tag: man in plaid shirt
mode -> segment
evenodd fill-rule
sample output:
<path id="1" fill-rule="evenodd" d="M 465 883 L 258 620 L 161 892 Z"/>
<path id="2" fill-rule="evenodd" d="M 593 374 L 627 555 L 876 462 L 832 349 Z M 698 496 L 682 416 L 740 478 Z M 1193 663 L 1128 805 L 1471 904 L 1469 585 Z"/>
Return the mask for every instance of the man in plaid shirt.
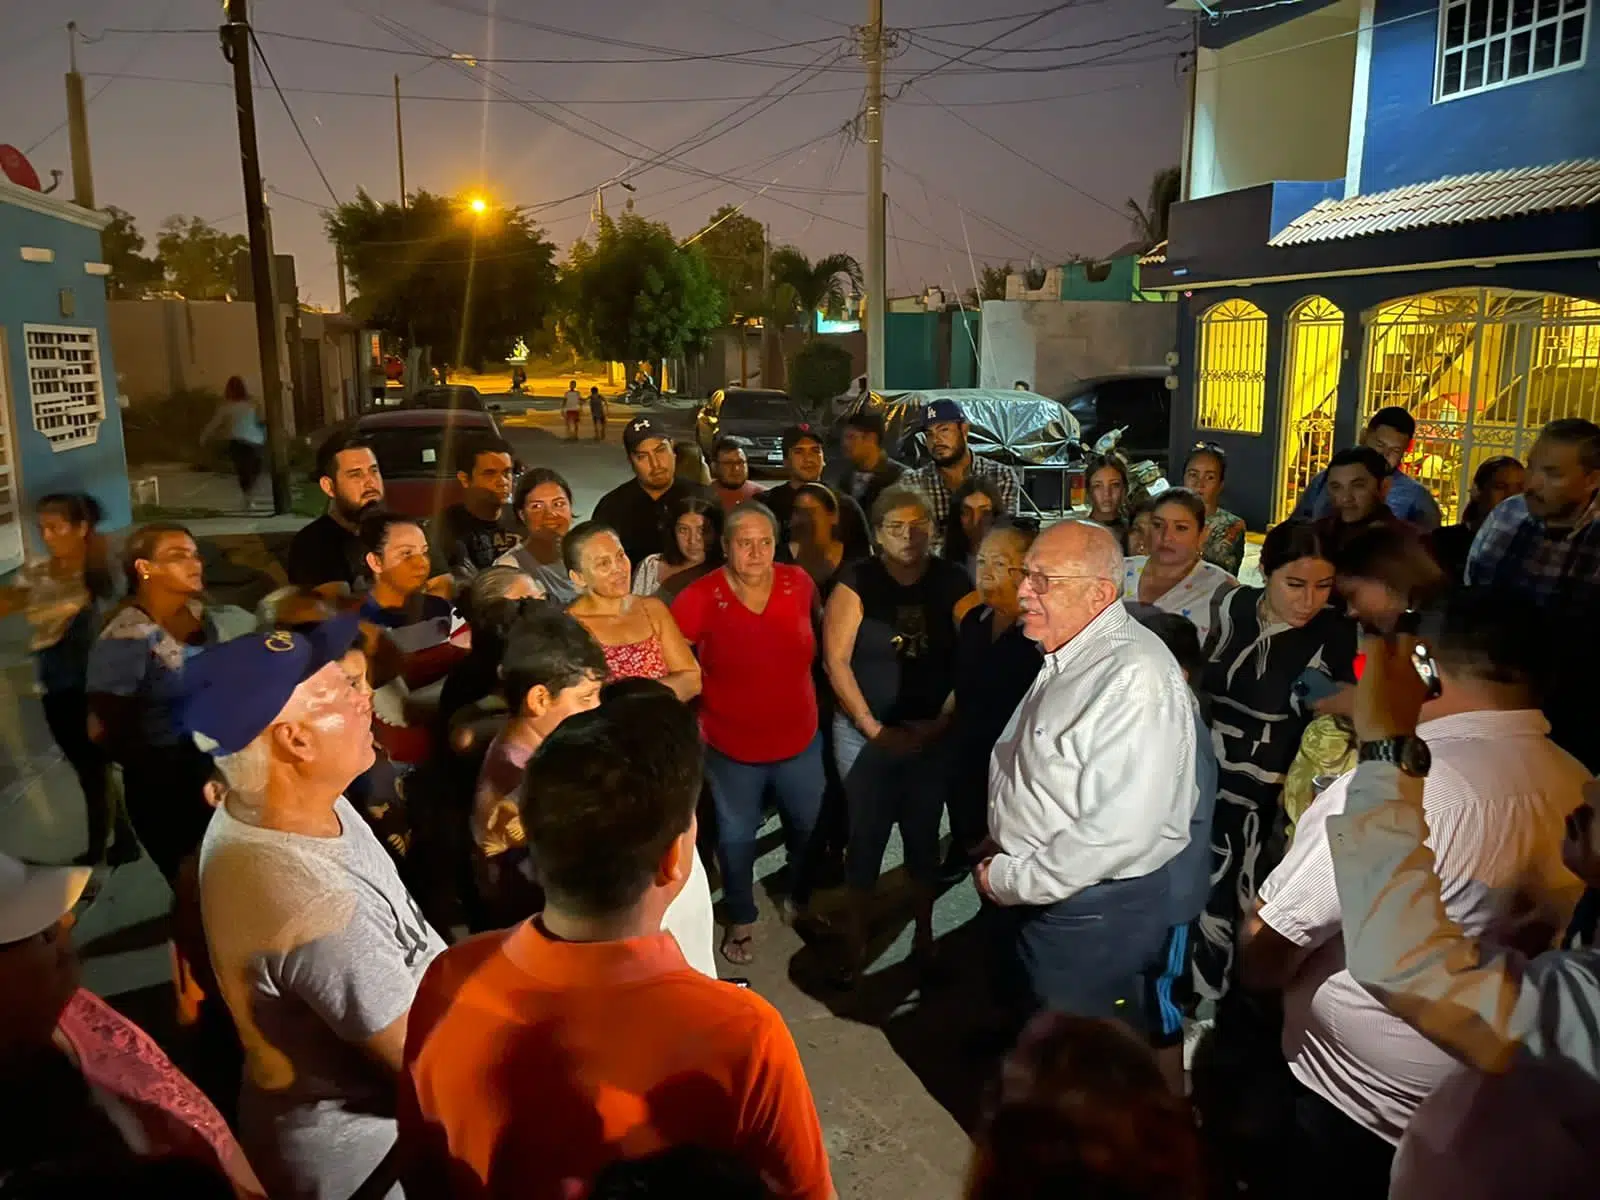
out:
<path id="1" fill-rule="evenodd" d="M 1530 451 L 1524 495 L 1507 498 L 1490 513 L 1474 540 L 1465 572 L 1466 583 L 1514 594 L 1537 610 L 1551 657 L 1545 683 L 1545 710 L 1552 723 L 1552 738 L 1594 770 L 1600 767 L 1600 738 L 1596 738 L 1594 689 L 1600 656 L 1592 623 L 1600 608 L 1600 426 L 1580 418 L 1566 418 L 1546 424 Z"/>
<path id="2" fill-rule="evenodd" d="M 972 452 L 967 439 L 969 425 L 959 404 L 950 399 L 938 399 L 929 404 L 925 410 L 923 426 L 926 446 L 933 460 L 930 465 L 905 472 L 898 485 L 917 489 L 931 499 L 936 518 L 933 534 L 934 553 L 942 551 L 945 531 L 951 511 L 953 494 L 971 477 L 988 478 L 993 481 L 1003 502 L 1003 515 L 1013 516 L 1017 514 L 1019 485 L 1017 475 L 1010 467 Z"/>

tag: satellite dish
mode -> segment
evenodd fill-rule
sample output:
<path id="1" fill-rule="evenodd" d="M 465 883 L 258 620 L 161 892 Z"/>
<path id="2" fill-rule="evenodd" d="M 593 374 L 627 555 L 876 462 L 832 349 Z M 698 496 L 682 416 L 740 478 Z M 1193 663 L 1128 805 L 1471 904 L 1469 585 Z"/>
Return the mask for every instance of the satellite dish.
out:
<path id="1" fill-rule="evenodd" d="M 1031 253 L 1028 267 L 1024 274 L 1024 282 L 1028 291 L 1037 291 L 1045 285 L 1046 272 L 1037 255 Z"/>
<path id="2" fill-rule="evenodd" d="M 25 155 L 14 146 L 7 144 L 0 144 L 0 169 L 11 182 L 19 186 L 35 191 L 42 191 L 41 181 L 36 171 Z"/>

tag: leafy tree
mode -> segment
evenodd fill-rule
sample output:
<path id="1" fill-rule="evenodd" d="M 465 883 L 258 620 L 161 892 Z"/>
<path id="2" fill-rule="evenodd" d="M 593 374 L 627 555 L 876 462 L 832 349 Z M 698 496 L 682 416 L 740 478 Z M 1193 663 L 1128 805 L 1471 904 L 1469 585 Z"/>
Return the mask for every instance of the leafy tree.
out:
<path id="1" fill-rule="evenodd" d="M 245 236 L 224 234 L 200 218 L 174 215 L 163 222 L 157 246 L 169 288 L 190 300 L 215 300 L 236 298 L 238 293 L 235 260 L 238 255 L 248 252 L 249 241 Z"/>
<path id="2" fill-rule="evenodd" d="M 793 398 L 814 412 L 821 412 L 831 399 L 849 390 L 854 374 L 852 359 L 848 351 L 834 342 L 811 340 L 800 346 L 791 357 L 788 366 L 788 391 Z"/>
<path id="3" fill-rule="evenodd" d="M 1007 278 L 1014 272 L 1013 264 L 1009 260 L 1002 266 L 984 265 L 979 272 L 979 287 L 966 290 L 967 307 L 976 308 L 984 301 L 997 301 L 1006 299 Z"/>
<path id="4" fill-rule="evenodd" d="M 111 299 L 140 299 L 161 290 L 165 276 L 164 266 L 158 257 L 144 257 L 146 239 L 138 232 L 132 214 L 113 206 L 101 210 L 112 218 L 101 234 L 103 259 L 111 268 L 108 284 L 108 293 Z"/>
<path id="5" fill-rule="evenodd" d="M 707 224 L 714 227 L 696 242 L 704 255 L 714 278 L 722 288 L 736 317 L 752 313 L 760 306 L 765 288 L 763 261 L 766 241 L 765 229 L 759 221 L 739 213 L 731 206 L 723 206 L 713 213 Z"/>
<path id="6" fill-rule="evenodd" d="M 582 240 L 573 247 L 564 275 L 565 334 L 582 353 L 607 361 L 656 361 L 663 358 L 687 356 L 703 348 L 711 332 L 724 324 L 728 301 L 698 245 L 680 248 L 668 226 L 626 212 L 618 220 L 602 219 L 594 245 Z"/>
<path id="7" fill-rule="evenodd" d="M 857 261 L 847 253 L 832 254 L 813 262 L 794 246 L 784 246 L 773 252 L 770 262 L 771 282 L 789 297 L 790 324 L 798 317 L 803 322 L 808 338 L 814 336 L 818 310 L 836 314 L 845 308 L 850 288 L 858 290 L 862 287 L 863 273 Z"/>
<path id="8" fill-rule="evenodd" d="M 1128 198 L 1125 203 L 1136 238 L 1147 250 L 1167 240 L 1170 209 L 1181 197 L 1182 177 L 1180 167 L 1174 166 L 1158 170 L 1152 179 L 1146 203 L 1142 205 L 1133 198 Z"/>
<path id="9" fill-rule="evenodd" d="M 422 191 L 411 195 L 405 208 L 390 202 L 379 203 L 363 190 L 325 218 L 329 236 L 343 255 L 355 294 L 351 312 L 365 323 L 411 345 L 431 348 L 436 362 L 478 365 L 507 356 L 519 337 L 532 336 L 552 313 L 557 295 L 555 249 L 542 232 L 517 210 L 495 208 L 475 213 L 455 199 Z"/>

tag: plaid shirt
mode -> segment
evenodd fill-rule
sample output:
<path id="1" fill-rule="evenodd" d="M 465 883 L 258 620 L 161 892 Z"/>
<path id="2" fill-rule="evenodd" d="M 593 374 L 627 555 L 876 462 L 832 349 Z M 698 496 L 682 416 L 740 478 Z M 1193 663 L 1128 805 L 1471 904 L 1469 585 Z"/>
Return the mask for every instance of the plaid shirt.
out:
<path id="1" fill-rule="evenodd" d="M 930 498 L 934 509 L 935 521 L 933 536 L 935 554 L 942 551 L 945 523 L 950 513 L 953 493 L 946 484 L 938 466 L 931 464 L 905 472 L 895 486 L 914 488 Z M 971 452 L 968 478 L 987 478 L 994 483 L 1003 503 L 1003 514 L 1014 517 L 1018 510 L 1019 486 L 1017 475 L 1009 466 Z"/>
<path id="2" fill-rule="evenodd" d="M 1525 496 L 1519 495 L 1506 499 L 1491 512 L 1474 539 L 1465 572 L 1468 585 L 1499 587 L 1518 593 L 1551 617 L 1575 616 L 1596 611 L 1600 595 L 1600 496 L 1573 529 L 1552 529 L 1528 511 Z"/>

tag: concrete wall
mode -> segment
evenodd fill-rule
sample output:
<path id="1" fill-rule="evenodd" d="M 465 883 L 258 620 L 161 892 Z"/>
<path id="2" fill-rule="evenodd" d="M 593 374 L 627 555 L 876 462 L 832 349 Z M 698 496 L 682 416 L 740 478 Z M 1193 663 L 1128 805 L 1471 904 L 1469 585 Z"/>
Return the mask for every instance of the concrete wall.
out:
<path id="1" fill-rule="evenodd" d="M 1454 174 L 1557 163 L 1565 160 L 1600 156 L 1600 33 L 1594 29 L 1600 13 L 1590 4 L 1587 55 L 1582 67 L 1435 103 L 1433 99 L 1439 31 L 1438 0 L 1376 0 L 1361 173 L 1361 192 L 1370 193 Z"/>
<path id="2" fill-rule="evenodd" d="M 1123 373 L 1133 368 L 1159 366 L 1175 347 L 1177 314 L 1175 304 L 1092 301 L 1009 301 L 985 301 L 982 312 L 979 387 L 1010 389 L 1017 380 L 1027 380 L 1036 393 L 1062 397 L 1079 381 Z"/>
<path id="3" fill-rule="evenodd" d="M 19 566 L 24 536 L 32 541 L 32 509 L 40 496 L 55 491 L 90 491 L 103 505 L 107 529 L 123 528 L 132 519 L 112 342 L 107 326 L 107 304 L 103 277 L 87 273 L 86 264 L 100 263 L 103 217 L 0 180 L 0 343 L 0 390 L 5 398 L 1 415 L 9 427 L 6 451 L 9 485 L 0 490 L 0 572 Z M 100 379 L 105 410 L 92 443 L 58 451 L 35 427 L 23 326 L 32 324 L 89 328 L 98 330 Z M 52 262 L 30 262 L 22 259 L 22 248 L 51 252 Z"/>
<path id="4" fill-rule="evenodd" d="M 1349 35 L 1359 24 L 1360 0 L 1340 1 L 1227 46 L 1199 51 L 1189 177 L 1190 199 L 1278 180 L 1315 180 L 1343 178 L 1346 168 L 1357 39 Z"/>

